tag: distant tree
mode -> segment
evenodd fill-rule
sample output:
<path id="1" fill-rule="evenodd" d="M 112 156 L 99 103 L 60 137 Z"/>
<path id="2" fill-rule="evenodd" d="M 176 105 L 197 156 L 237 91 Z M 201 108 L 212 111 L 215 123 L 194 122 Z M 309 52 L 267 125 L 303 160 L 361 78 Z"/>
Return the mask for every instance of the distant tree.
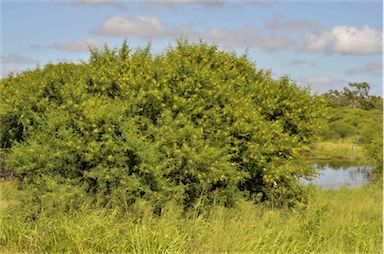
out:
<path id="1" fill-rule="evenodd" d="M 366 82 L 363 82 L 359 83 L 349 83 L 348 87 L 344 87 L 343 92 L 344 96 L 347 101 L 348 106 L 352 107 L 353 108 L 359 107 L 365 109 L 369 109 L 369 95 L 370 85 Z"/>

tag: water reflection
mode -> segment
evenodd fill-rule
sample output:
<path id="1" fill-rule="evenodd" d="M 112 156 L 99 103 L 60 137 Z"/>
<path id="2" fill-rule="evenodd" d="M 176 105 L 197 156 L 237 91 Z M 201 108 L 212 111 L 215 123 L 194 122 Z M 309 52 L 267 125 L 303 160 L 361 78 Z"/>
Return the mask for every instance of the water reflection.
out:
<path id="1" fill-rule="evenodd" d="M 343 164 L 327 163 L 317 163 L 312 166 L 319 170 L 319 177 L 314 179 L 311 181 L 303 181 L 306 183 L 312 183 L 319 187 L 323 188 L 334 189 L 339 188 L 345 186 L 352 187 L 358 187 L 367 184 L 370 180 L 370 174 L 373 170 L 372 167 L 364 165 L 360 166 Z"/>

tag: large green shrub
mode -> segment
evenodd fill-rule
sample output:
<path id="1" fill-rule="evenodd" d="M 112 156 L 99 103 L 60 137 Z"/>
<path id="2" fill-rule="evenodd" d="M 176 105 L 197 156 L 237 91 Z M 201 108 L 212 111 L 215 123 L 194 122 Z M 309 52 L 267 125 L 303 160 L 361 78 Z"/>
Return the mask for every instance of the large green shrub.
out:
<path id="1" fill-rule="evenodd" d="M 206 201 L 218 201 L 230 206 L 240 195 L 276 202 L 276 205 L 290 204 L 302 198 L 299 178 L 312 174 L 310 168 L 301 163 L 301 156 L 314 135 L 321 110 L 320 102 L 306 89 L 301 89 L 286 77 L 273 81 L 269 72 L 258 70 L 247 56 L 237 56 L 203 43 L 193 44 L 178 42 L 177 46 L 157 56 L 151 55 L 149 48 L 131 51 L 124 42 L 121 49 L 92 50 L 89 62 L 78 64 L 49 64 L 42 68 L 1 79 L 0 87 L 1 103 L 0 107 L 1 145 L 11 147 L 6 163 L 25 185 L 33 185 L 45 192 L 50 191 L 44 179 L 81 186 L 86 193 L 97 196 L 106 203 L 128 206 L 141 198 L 160 203 L 173 198 L 189 206 L 204 196 Z"/>

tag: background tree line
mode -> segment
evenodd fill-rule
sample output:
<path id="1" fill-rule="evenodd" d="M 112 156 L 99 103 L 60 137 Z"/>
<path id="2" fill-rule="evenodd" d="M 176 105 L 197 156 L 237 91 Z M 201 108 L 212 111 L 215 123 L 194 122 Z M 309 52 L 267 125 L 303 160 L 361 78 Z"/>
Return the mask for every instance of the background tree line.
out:
<path id="1" fill-rule="evenodd" d="M 330 90 L 322 95 L 326 100 L 329 105 L 333 107 L 343 107 L 356 108 L 360 108 L 364 110 L 377 109 L 382 109 L 383 101 L 381 97 L 377 96 L 369 95 L 370 89 L 370 85 L 366 82 L 359 82 L 355 83 L 349 83 L 347 87 L 344 87 L 341 91 L 337 90 Z"/>

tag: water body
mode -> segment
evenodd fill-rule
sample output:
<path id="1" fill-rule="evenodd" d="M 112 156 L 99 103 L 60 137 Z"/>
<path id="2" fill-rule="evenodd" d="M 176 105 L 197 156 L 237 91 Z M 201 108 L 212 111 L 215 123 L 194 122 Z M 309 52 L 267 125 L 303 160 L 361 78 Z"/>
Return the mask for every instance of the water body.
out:
<path id="1" fill-rule="evenodd" d="M 374 169 L 372 167 L 364 165 L 352 165 L 336 163 L 317 163 L 313 165 L 319 172 L 319 176 L 315 178 L 311 181 L 303 181 L 306 183 L 312 183 L 317 186 L 322 188 L 333 189 L 337 189 L 343 187 L 349 187 L 353 188 L 362 186 L 370 182 L 370 175 Z"/>

